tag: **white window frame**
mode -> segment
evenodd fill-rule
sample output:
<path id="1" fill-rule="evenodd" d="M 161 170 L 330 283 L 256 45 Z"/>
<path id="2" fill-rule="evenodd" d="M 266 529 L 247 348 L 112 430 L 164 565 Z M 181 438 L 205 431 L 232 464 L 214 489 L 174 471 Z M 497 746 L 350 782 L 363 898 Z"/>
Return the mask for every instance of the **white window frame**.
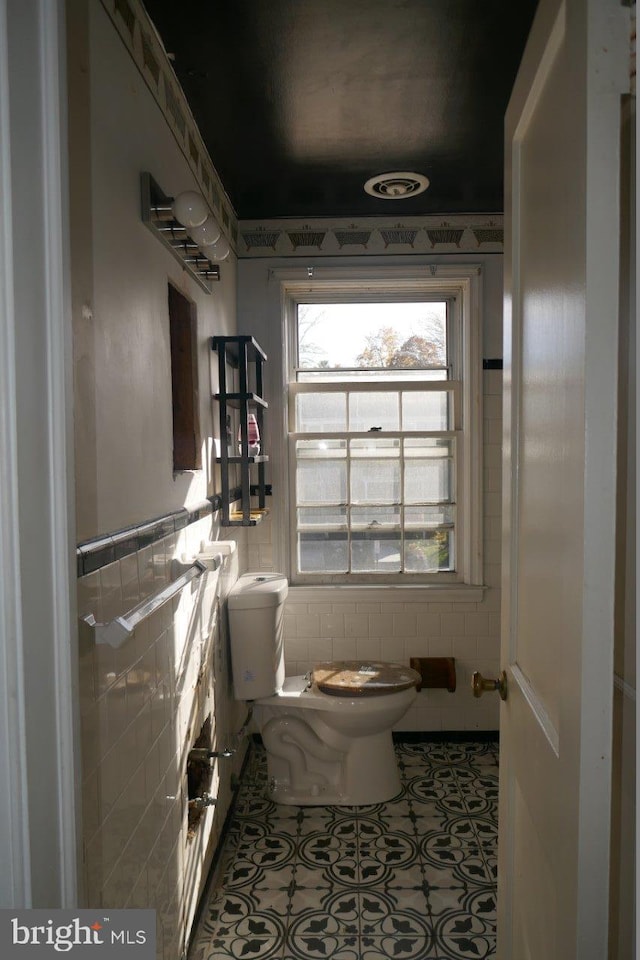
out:
<path id="1" fill-rule="evenodd" d="M 401 274 L 389 268 L 372 271 L 323 271 L 303 279 L 282 280 L 284 367 L 286 390 L 285 407 L 290 412 L 292 394 L 314 388 L 296 380 L 297 334 L 297 308 L 299 304 L 313 302 L 390 302 L 428 300 L 450 302 L 449 356 L 454 379 L 461 381 L 461 389 L 456 391 L 455 409 L 457 437 L 457 542 L 456 571 L 427 574 L 363 575 L 303 574 L 296 570 L 295 479 L 295 450 L 290 436 L 292 424 L 289 420 L 288 452 L 290 501 L 287 509 L 288 549 L 288 577 L 293 586 L 331 586 L 355 588 L 376 585 L 428 589 L 469 585 L 479 586 L 483 583 L 482 532 L 482 448 L 481 265 L 458 265 L 425 267 L 418 272 Z M 392 389 L 397 382 L 391 382 L 382 389 Z M 414 380 L 415 388 L 427 385 Z M 439 381 L 428 381 L 435 390 Z"/>

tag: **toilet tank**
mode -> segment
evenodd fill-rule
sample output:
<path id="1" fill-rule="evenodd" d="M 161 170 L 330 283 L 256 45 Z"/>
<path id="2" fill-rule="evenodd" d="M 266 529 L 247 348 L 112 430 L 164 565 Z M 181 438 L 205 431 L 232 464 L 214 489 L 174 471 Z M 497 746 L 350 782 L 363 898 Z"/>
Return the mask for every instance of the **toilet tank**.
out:
<path id="1" fill-rule="evenodd" d="M 284 661 L 284 605 L 288 590 L 287 579 L 280 573 L 247 573 L 240 577 L 228 595 L 227 601 L 229 624 L 229 635 L 234 694 L 236 700 L 251 700 L 271 696 L 282 689 L 285 674 Z"/>

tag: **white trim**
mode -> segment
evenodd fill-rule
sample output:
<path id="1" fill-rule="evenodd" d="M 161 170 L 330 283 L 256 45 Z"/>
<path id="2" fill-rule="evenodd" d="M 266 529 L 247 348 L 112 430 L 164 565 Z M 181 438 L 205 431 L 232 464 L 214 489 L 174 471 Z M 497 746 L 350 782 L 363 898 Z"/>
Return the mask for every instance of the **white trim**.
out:
<path id="1" fill-rule="evenodd" d="M 439 281 L 431 284 L 438 292 L 446 287 L 441 281 L 453 281 L 453 290 L 457 286 L 456 281 L 480 276 L 482 272 L 482 265 L 465 263 L 453 264 L 447 263 L 429 264 L 417 266 L 381 266 L 375 267 L 315 266 L 311 268 L 297 267 L 269 268 L 269 280 L 281 283 L 288 290 L 299 292 L 312 291 L 318 283 L 334 280 L 339 282 L 339 287 L 343 292 L 350 284 L 352 289 L 360 292 L 368 290 L 374 291 L 387 290 L 401 287 L 405 290 L 410 289 L 421 294 L 425 293 L 424 280 Z M 312 269 L 312 275 L 308 274 L 308 269 Z"/>
<path id="2" fill-rule="evenodd" d="M 299 602 L 304 603 L 328 601 L 333 603 L 352 602 L 369 602 L 373 601 L 386 602 L 416 603 L 449 602 L 478 603 L 483 600 L 485 586 L 458 584 L 416 585 L 380 584 L 337 585 L 289 585 L 288 602 L 294 603 Z"/>
<path id="3" fill-rule="evenodd" d="M 482 275 L 482 263 L 430 263 L 415 267 L 410 266 L 392 267 L 340 267 L 326 266 L 273 268 L 269 270 L 269 281 L 281 284 L 285 295 L 294 293 L 301 297 L 306 293 L 316 298 L 320 284 L 326 285 L 327 291 L 344 294 L 350 291 L 360 297 L 368 293 L 376 296 L 393 293 L 393 296 L 428 296 L 429 292 L 439 300 L 448 294 L 456 294 L 461 281 L 477 279 Z"/>
<path id="4" fill-rule="evenodd" d="M 462 413 L 465 429 L 457 450 L 458 489 L 456 542 L 457 556 L 461 561 L 454 576 L 465 584 L 478 585 L 483 583 L 482 460 L 483 437 L 481 363 L 482 317 L 481 282 L 482 267 L 478 264 L 445 264 L 411 268 L 404 267 L 362 268 L 290 268 L 269 270 L 269 280 L 280 282 L 283 320 L 283 341 L 287 346 L 287 355 L 283 360 L 284 384 L 292 384 L 295 379 L 294 361 L 296 356 L 294 327 L 295 305 L 308 298 L 316 302 L 340 302 L 344 300 L 406 300 L 427 299 L 450 300 L 449 310 L 458 333 L 453 340 L 452 381 L 459 391 L 462 380 Z M 326 582 L 326 578 L 296 573 L 293 561 L 297 545 L 290 494 L 295 490 L 292 456 L 289 452 L 287 516 L 283 525 L 289 532 L 286 570 L 290 581 L 304 585 L 308 582 Z M 294 390 L 359 389 L 356 384 L 324 384 L 304 381 L 295 385 Z M 447 580 L 451 574 L 433 574 L 422 579 L 422 585 Z M 442 390 L 441 381 L 429 381 L 428 389 Z M 389 380 L 380 389 L 392 390 L 397 383 Z M 347 585 L 340 577 L 332 578 L 335 584 Z M 456 422 L 460 414 L 460 403 L 455 403 Z M 287 450 L 283 442 L 279 456 L 287 456 Z"/>
<path id="5" fill-rule="evenodd" d="M 421 381 L 417 379 L 408 380 L 399 378 L 380 379 L 374 380 L 362 378 L 351 380 L 325 380 L 309 381 L 305 380 L 289 383 L 289 390 L 291 394 L 320 392 L 327 393 L 334 392 L 343 393 L 365 392 L 369 393 L 378 391 L 386 393 L 391 392 L 395 389 L 399 392 L 449 392 L 455 394 L 455 403 L 459 403 L 460 385 L 459 380 L 435 380 Z M 430 431 L 440 435 L 443 431 Z M 424 435 L 420 430 L 419 435 Z"/>
<path id="6" fill-rule="evenodd" d="M 42 60 L 42 149 L 45 161 L 42 165 L 44 210 L 44 265 L 48 427 L 47 474 L 50 501 L 52 602 L 54 653 L 55 720 L 58 748 L 57 771 L 61 901 L 67 907 L 78 903 L 78 798 L 76 776 L 78 700 L 75 678 L 77 659 L 77 618 L 71 608 L 73 560 L 75 556 L 73 530 L 73 420 L 71 415 L 73 400 L 71 373 L 72 342 L 71 325 L 69 206 L 65 15 L 64 4 L 53 5 L 44 0 L 40 0 L 40 49 Z"/>
<path id="7" fill-rule="evenodd" d="M 12 207 L 11 188 L 7 0 L 0 0 L 0 816 L 3 826 L 0 836 L 0 904 L 4 907 L 29 904 L 31 882 L 30 863 L 29 815 L 24 799 L 27 793 L 26 743 L 23 688 L 24 682 L 23 646 L 18 509 L 19 481 L 17 467 L 16 383 L 14 325 Z"/>
<path id="8" fill-rule="evenodd" d="M 0 745 L 0 782 L 6 788 L 1 803 L 12 845 L 1 905 L 67 907 L 78 905 L 78 796 L 80 780 L 77 745 L 76 633 L 73 606 L 74 567 L 71 348 L 67 163 L 65 5 L 41 0 L 27 5 L 0 1 L 6 47 L 0 74 L 0 173 L 2 192 L 0 211 L 0 297 L 4 336 L 0 341 L 0 397 L 4 414 L 0 418 L 0 453 L 2 477 L 0 544 L 4 601 L 0 622 L 0 657 L 7 672 L 0 671 L 6 738 Z"/>

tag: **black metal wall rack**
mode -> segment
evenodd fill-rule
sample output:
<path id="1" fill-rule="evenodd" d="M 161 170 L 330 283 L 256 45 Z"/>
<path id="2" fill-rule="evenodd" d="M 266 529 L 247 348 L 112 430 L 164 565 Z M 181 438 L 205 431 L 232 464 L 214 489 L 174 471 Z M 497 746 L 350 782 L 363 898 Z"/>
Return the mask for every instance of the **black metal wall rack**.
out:
<path id="1" fill-rule="evenodd" d="M 251 335 L 231 336 L 212 336 L 211 341 L 212 350 L 218 354 L 219 391 L 213 395 L 219 406 L 220 455 L 215 458 L 221 467 L 222 526 L 254 526 L 267 515 L 266 500 L 265 466 L 269 458 L 263 454 L 249 455 L 249 412 L 255 413 L 261 445 L 263 441 L 264 411 L 269 407 L 263 396 L 263 365 L 268 357 Z M 231 510 L 231 496 L 236 497 L 239 491 L 240 508 Z M 251 483 L 252 471 L 255 465 L 258 483 Z M 257 496 L 257 507 L 251 505 L 251 495 Z"/>

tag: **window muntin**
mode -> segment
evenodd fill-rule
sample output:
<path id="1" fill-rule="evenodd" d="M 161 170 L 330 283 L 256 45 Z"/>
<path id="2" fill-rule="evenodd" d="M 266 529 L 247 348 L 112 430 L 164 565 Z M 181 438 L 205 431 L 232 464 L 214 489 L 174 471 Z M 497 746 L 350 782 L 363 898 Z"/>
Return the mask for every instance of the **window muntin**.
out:
<path id="1" fill-rule="evenodd" d="M 422 582 L 460 579 L 457 565 L 460 486 L 461 382 L 456 378 L 458 353 L 451 328 L 452 300 L 351 304 L 351 325 L 360 329 L 350 333 L 346 350 L 339 352 L 337 327 L 326 321 L 336 307 L 336 316 L 345 316 L 345 303 L 298 303 L 296 329 L 306 341 L 295 345 L 289 411 L 292 456 L 294 576 L 299 582 L 375 582 L 381 579 Z M 428 311 L 435 334 L 432 346 L 416 331 L 417 319 Z M 380 330 L 371 334 L 371 316 L 391 318 Z M 411 321 L 401 321 L 405 306 Z M 309 350 L 311 329 L 316 340 Z M 358 310 L 365 320 L 355 322 Z M 376 366 L 382 361 L 396 366 Z"/>

